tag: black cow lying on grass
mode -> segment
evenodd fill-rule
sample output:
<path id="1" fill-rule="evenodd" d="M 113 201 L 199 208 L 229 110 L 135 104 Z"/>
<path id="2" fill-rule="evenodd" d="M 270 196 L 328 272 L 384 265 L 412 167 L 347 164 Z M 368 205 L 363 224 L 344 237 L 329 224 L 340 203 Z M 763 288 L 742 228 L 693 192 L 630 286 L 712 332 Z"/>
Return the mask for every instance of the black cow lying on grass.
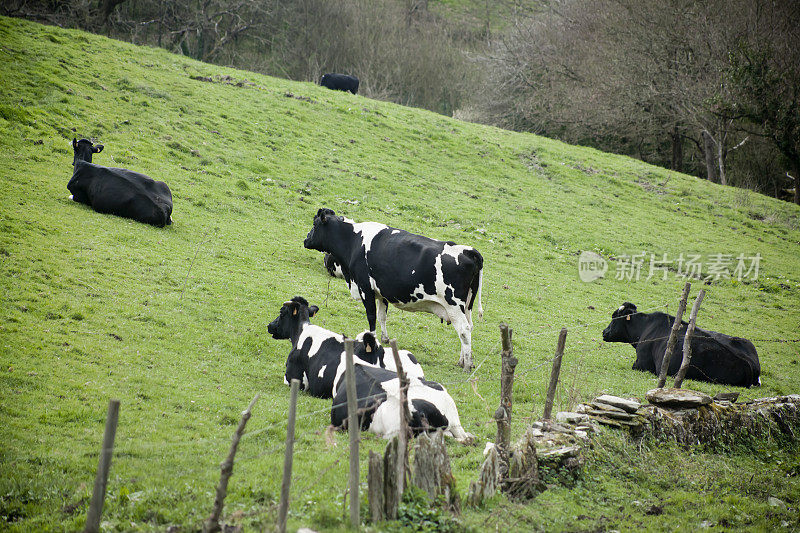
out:
<path id="1" fill-rule="evenodd" d="M 685 378 L 720 384 L 747 387 L 760 385 L 760 364 L 756 350 L 752 343 L 745 339 L 696 328 L 691 341 L 692 357 Z M 659 374 L 668 339 L 675 317 L 662 312 L 646 313 L 637 313 L 635 304 L 627 302 L 613 312 L 611 323 L 603 332 L 603 340 L 607 342 L 623 342 L 632 344 L 636 350 L 637 356 L 632 368 L 638 370 Z M 682 360 L 683 344 L 688 324 L 683 320 L 677 339 L 675 350 L 670 359 L 668 373 L 674 375 L 678 370 Z"/>
<path id="2" fill-rule="evenodd" d="M 161 227 L 172 223 L 171 216 L 173 207 L 171 191 L 164 182 L 154 180 L 143 174 L 125 169 L 108 167 L 92 164 L 92 154 L 102 151 L 103 145 L 94 146 L 88 139 L 73 139 L 74 158 L 73 162 L 74 170 L 67 187 L 71 193 L 70 199 L 87 205 L 99 213 L 106 213 L 133 219 L 137 221 Z"/>
<path id="3" fill-rule="evenodd" d="M 286 363 L 285 382 L 295 379 L 301 380 L 301 388 L 320 398 L 334 398 L 331 414 L 331 424 L 342 428 L 346 417 L 346 390 L 344 376 L 345 366 L 344 337 L 330 331 L 311 324 L 309 320 L 319 309 L 300 296 L 284 303 L 277 318 L 269 324 L 268 331 L 275 339 L 290 339 L 293 346 Z M 385 437 L 391 437 L 399 431 L 399 409 L 398 396 L 399 384 L 392 355 L 381 357 L 376 351 L 377 342 L 368 331 L 355 346 L 356 387 L 361 427 Z M 414 431 L 441 428 L 461 442 L 471 437 L 463 431 L 454 401 L 440 384 L 424 380 L 420 366 L 409 352 L 401 351 L 401 362 L 410 379 L 408 398 L 412 417 L 411 426 Z M 387 364 L 385 369 L 377 364 Z"/>
<path id="4" fill-rule="evenodd" d="M 348 91 L 353 94 L 357 93 L 359 85 L 359 80 L 357 77 L 349 75 L 334 73 L 328 73 L 321 76 L 320 85 L 329 89 L 335 90 Z"/>
<path id="5" fill-rule="evenodd" d="M 319 210 L 313 221 L 313 226 L 304 242 L 306 248 L 326 252 L 325 265 L 331 275 L 344 277 L 353 297 L 362 301 L 365 308 L 370 331 L 375 331 L 376 317 L 382 328 L 382 342 L 389 338 L 385 325 L 389 302 L 402 310 L 429 312 L 452 324 L 459 335 L 461 346 L 459 365 L 466 369 L 472 368 L 471 332 L 473 327 L 472 310 L 475 304 L 478 316 L 482 316 L 481 294 L 483 259 L 480 253 L 472 247 L 436 240 L 374 222 L 358 223 L 337 215 L 332 210 L 324 208 Z"/>

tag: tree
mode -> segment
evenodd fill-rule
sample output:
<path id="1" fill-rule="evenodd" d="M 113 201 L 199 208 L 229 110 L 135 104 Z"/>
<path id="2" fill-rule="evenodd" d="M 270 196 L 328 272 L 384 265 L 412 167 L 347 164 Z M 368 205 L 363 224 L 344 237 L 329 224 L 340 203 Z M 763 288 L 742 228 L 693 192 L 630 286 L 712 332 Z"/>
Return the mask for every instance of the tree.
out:
<path id="1" fill-rule="evenodd" d="M 760 24 L 762 39 L 754 42 L 741 40 L 732 52 L 727 76 L 733 87 L 735 96 L 729 107 L 740 112 L 741 116 L 759 128 L 755 133 L 769 138 L 785 159 L 794 181 L 794 202 L 800 205 L 800 46 L 800 4 L 790 0 L 773 3 L 769 8 L 754 14 L 759 19 L 753 22 Z"/>

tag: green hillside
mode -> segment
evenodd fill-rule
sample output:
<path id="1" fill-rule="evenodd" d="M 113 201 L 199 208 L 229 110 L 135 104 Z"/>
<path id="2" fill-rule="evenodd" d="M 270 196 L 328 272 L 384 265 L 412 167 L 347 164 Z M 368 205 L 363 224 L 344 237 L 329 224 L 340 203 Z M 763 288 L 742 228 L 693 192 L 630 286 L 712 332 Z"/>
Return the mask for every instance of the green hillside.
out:
<path id="1" fill-rule="evenodd" d="M 723 187 L 626 158 L 541 138 L 457 121 L 437 114 L 196 61 L 83 33 L 0 17 L 0 485 L 0 529 L 20 531 L 81 529 L 94 477 L 108 398 L 120 398 L 122 407 L 104 517 L 106 530 L 194 530 L 210 512 L 220 467 L 242 410 L 256 393 L 262 393 L 239 450 L 225 510 L 226 520 L 251 530 L 274 524 L 280 487 L 288 393 L 282 375 L 289 342 L 273 340 L 265 330 L 285 300 L 299 294 L 321 307 L 316 324 L 353 336 L 367 327 L 362 304 L 351 299 L 344 283 L 327 277 L 320 255 L 301 246 L 317 209 L 324 206 L 358 221 L 374 220 L 436 238 L 474 246 L 484 255 L 483 318 L 473 330 L 474 380 L 457 366 L 459 343 L 454 330 L 431 315 L 389 311 L 388 332 L 421 360 L 428 378 L 444 383 L 457 402 L 465 429 L 479 437 L 474 448 L 447 443 L 460 491 L 476 477 L 484 444 L 497 433 L 492 417 L 499 400 L 500 321 L 512 326 L 518 365 L 514 393 L 514 439 L 541 413 L 558 329 L 569 327 L 557 408 L 565 409 L 600 392 L 643 397 L 656 378 L 630 369 L 635 354 L 629 345 L 602 343 L 601 333 L 614 309 L 627 300 L 645 311 L 675 307 L 684 280 L 674 268 L 647 279 L 649 257 L 701 255 L 705 276 L 713 254 L 751 257 L 760 254 L 758 277 L 694 282 L 692 298 L 702 285 L 708 292 L 700 313 L 699 326 L 753 339 L 761 359 L 763 387 L 737 390 L 745 399 L 800 391 L 800 208 L 747 191 Z M 479 531 L 497 527 L 514 530 L 697 529 L 702 520 L 726 521 L 733 529 L 799 527 L 800 484 L 798 451 L 772 445 L 717 454 L 674 447 L 634 447 L 612 433 L 601 438 L 586 466 L 586 477 L 573 488 L 554 487 L 526 506 L 499 498 L 485 508 L 465 510 L 460 525 Z M 326 440 L 330 402 L 300 395 L 290 526 L 329 530 L 346 528 L 347 434 Z M 97 213 L 68 199 L 73 137 L 93 137 L 106 147 L 94 163 L 131 168 L 169 183 L 174 197 L 173 226 L 160 229 Z M 587 284 L 578 279 L 578 256 L 589 249 L 609 260 L 607 277 Z M 647 253 L 640 280 L 616 279 L 628 254 Z M 373 435 L 362 436 L 362 480 L 366 479 L 367 450 L 382 450 L 386 443 Z M 732 388 L 688 381 L 685 386 L 715 394 Z M 788 509 L 768 506 L 769 495 L 789 503 Z M 664 514 L 645 513 L 657 503 Z"/>

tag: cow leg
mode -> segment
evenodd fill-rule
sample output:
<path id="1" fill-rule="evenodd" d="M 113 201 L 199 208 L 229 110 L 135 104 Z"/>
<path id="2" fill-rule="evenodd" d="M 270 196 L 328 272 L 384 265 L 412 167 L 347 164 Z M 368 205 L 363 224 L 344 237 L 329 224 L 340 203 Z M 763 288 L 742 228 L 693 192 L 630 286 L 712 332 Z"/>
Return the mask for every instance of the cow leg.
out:
<path id="1" fill-rule="evenodd" d="M 376 298 L 377 310 L 377 319 L 381 327 L 382 332 L 381 339 L 381 343 L 385 343 L 389 342 L 389 338 L 386 326 L 386 321 L 388 313 L 388 301 L 383 298 Z"/>
<path id="2" fill-rule="evenodd" d="M 451 315 L 452 324 L 459 336 L 461 343 L 461 349 L 459 365 L 469 372 L 473 367 L 471 348 L 471 333 L 472 327 L 464 314 L 458 310 Z"/>
<path id="3" fill-rule="evenodd" d="M 368 322 L 370 332 L 376 332 L 376 300 L 374 292 L 371 289 L 362 294 L 362 302 L 365 308 L 366 315 Z"/>

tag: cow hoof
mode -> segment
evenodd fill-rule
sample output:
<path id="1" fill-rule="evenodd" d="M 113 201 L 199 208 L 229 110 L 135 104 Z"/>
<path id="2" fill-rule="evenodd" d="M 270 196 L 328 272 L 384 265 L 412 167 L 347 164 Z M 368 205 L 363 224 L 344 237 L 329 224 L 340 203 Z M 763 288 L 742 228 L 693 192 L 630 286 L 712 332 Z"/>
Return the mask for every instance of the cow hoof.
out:
<path id="1" fill-rule="evenodd" d="M 468 432 L 465 432 L 465 436 L 461 439 L 457 439 L 459 443 L 470 446 L 475 444 L 477 441 L 476 436 Z"/>

